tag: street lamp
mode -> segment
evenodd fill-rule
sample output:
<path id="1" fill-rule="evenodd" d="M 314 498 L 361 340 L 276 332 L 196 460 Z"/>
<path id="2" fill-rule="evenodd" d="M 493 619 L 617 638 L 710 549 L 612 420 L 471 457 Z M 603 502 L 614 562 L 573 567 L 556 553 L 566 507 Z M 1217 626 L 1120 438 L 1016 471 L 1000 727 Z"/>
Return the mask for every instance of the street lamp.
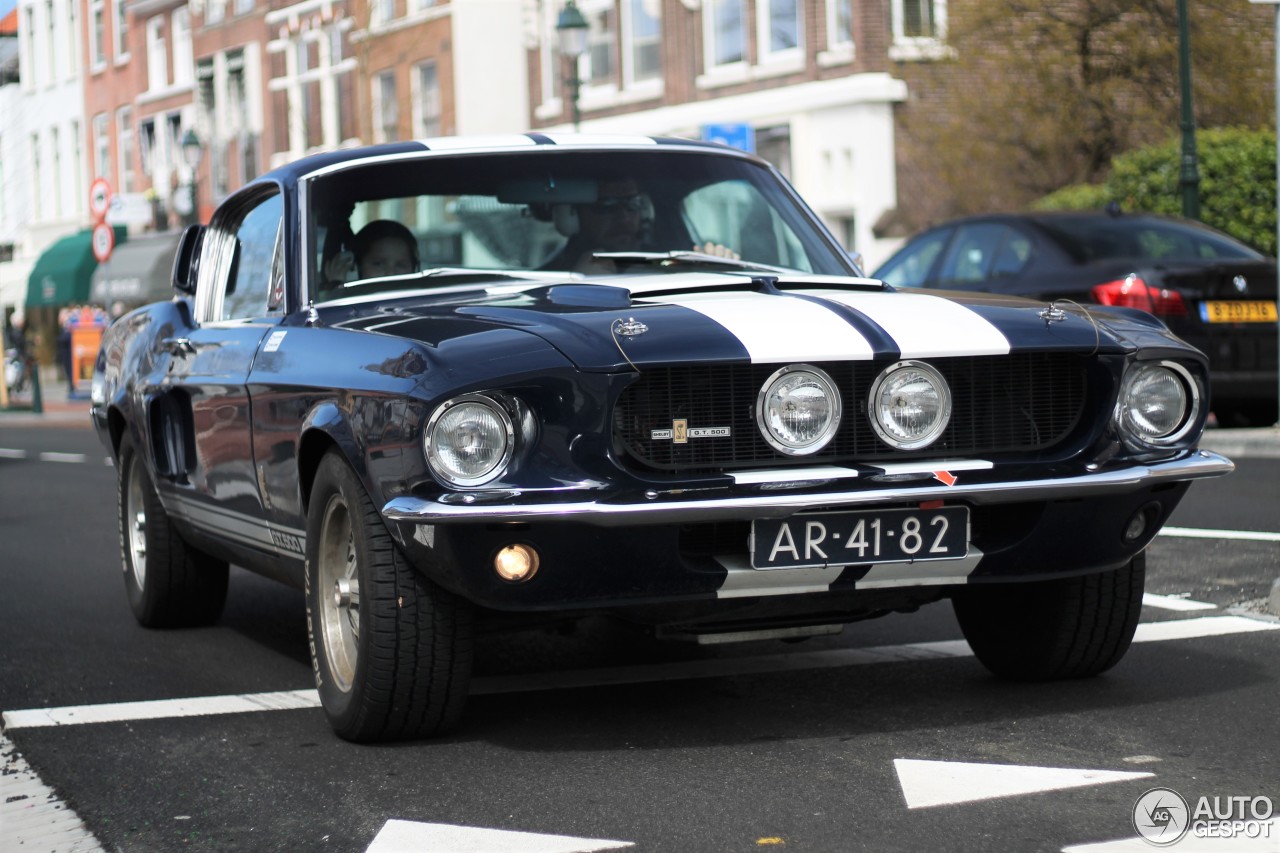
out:
<path id="1" fill-rule="evenodd" d="M 1200 219 L 1199 188 L 1200 179 L 1195 134 L 1195 124 L 1193 106 L 1189 27 L 1186 0 L 1178 0 L 1177 7 L 1179 26 L 1179 69 L 1181 97 L 1181 128 L 1182 132 L 1180 180 L 1183 216 L 1192 219 Z"/>
<path id="2" fill-rule="evenodd" d="M 202 159 L 204 147 L 193 128 L 187 128 L 181 139 L 180 144 L 185 162 L 190 167 L 190 188 L 191 220 L 192 224 L 199 223 L 197 170 Z"/>
<path id="3" fill-rule="evenodd" d="M 579 97 L 580 81 L 578 67 L 579 58 L 586 50 L 588 30 L 588 23 L 576 5 L 575 0 L 568 0 L 557 18 L 556 28 L 561 56 L 568 60 L 570 72 L 566 81 L 570 91 L 572 122 L 575 132 L 579 127 Z"/>

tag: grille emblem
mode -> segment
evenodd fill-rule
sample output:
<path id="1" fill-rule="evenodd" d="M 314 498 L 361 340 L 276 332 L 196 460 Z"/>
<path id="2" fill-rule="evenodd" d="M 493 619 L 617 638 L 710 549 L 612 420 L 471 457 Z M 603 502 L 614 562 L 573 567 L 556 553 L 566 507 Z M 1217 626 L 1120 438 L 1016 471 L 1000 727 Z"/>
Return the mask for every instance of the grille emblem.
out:
<path id="1" fill-rule="evenodd" d="M 1242 275 L 1236 275 L 1232 282 L 1237 292 L 1244 295 L 1247 291 L 1247 279 Z"/>
<path id="2" fill-rule="evenodd" d="M 720 427 L 689 428 L 687 419 L 673 419 L 671 429 L 659 429 L 651 431 L 650 439 L 654 441 L 669 440 L 676 444 L 687 444 L 690 438 L 715 438 L 730 437 L 732 428 L 727 426 Z"/>

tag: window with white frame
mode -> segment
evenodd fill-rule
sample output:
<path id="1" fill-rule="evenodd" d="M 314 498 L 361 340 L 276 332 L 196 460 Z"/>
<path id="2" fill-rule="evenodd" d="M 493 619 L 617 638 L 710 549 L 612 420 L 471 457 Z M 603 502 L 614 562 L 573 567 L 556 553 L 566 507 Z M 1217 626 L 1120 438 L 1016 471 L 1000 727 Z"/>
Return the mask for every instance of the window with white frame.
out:
<path id="1" fill-rule="evenodd" d="M 185 4 L 172 11 L 171 20 L 171 33 L 173 60 L 173 83 L 178 84 L 191 84 L 194 64 L 193 57 L 189 10 Z"/>
<path id="2" fill-rule="evenodd" d="M 625 55 L 627 56 L 626 81 L 630 83 L 659 78 L 661 74 L 661 7 L 658 0 L 622 0 L 626 23 L 623 34 Z"/>
<path id="3" fill-rule="evenodd" d="M 600 86 L 616 84 L 617 16 L 612 0 L 601 2 L 583 3 L 582 10 L 589 23 L 587 48 L 579 67 L 580 79 L 585 85 Z"/>
<path id="4" fill-rule="evenodd" d="M 705 63 L 708 70 L 719 67 L 737 64 L 745 62 L 747 45 L 745 0 L 705 0 L 703 16 Z"/>
<path id="5" fill-rule="evenodd" d="M 79 75 L 81 60 L 78 37 L 79 31 L 79 3 L 73 0 L 67 4 L 67 14 L 69 25 L 66 31 L 66 45 L 67 53 L 70 58 L 67 69 L 68 77 L 74 79 Z"/>
<path id="6" fill-rule="evenodd" d="M 247 14 L 253 10 L 255 4 L 255 0 L 235 0 L 234 7 L 234 13 L 237 15 L 242 15 Z"/>
<path id="7" fill-rule="evenodd" d="M 113 26 L 113 41 L 115 60 L 118 64 L 128 60 L 130 56 L 130 49 L 128 39 L 128 30 L 125 0 L 112 0 L 114 13 Z"/>
<path id="8" fill-rule="evenodd" d="M 105 64 L 106 46 L 105 42 L 106 16 L 104 0 L 92 0 L 90 7 L 91 26 L 90 45 L 90 63 L 92 68 L 99 68 Z"/>
<path id="9" fill-rule="evenodd" d="M 116 118 L 116 125 L 118 161 L 119 191 L 124 192 L 132 192 L 134 184 L 134 133 L 132 125 L 132 108 L 128 106 L 123 106 L 117 109 Z"/>
<path id="10" fill-rule="evenodd" d="M 70 124 L 70 133 L 73 176 L 73 187 L 80 188 L 84 187 L 88 184 L 84 179 L 84 171 L 83 142 L 81 132 L 81 123 L 77 120 L 72 120 Z M 76 215 L 80 215 L 84 212 L 85 200 L 85 193 L 77 191 L 72 193 L 73 203 L 73 211 Z"/>
<path id="11" fill-rule="evenodd" d="M 58 58 L 57 17 L 54 13 L 53 0 L 45 0 L 44 9 L 47 31 L 46 61 L 47 65 L 46 71 L 48 80 L 51 85 L 58 79 Z"/>
<path id="12" fill-rule="evenodd" d="M 441 120 L 442 108 L 437 66 L 436 61 L 427 61 L 414 66 L 413 79 L 416 90 L 414 100 L 414 138 L 426 138 L 439 136 L 441 132 Z"/>
<path id="13" fill-rule="evenodd" d="M 27 14 L 25 18 L 25 28 L 22 33 L 22 38 L 24 42 L 22 46 L 22 63 L 28 63 L 27 67 L 31 69 L 31 73 L 20 73 L 22 81 L 24 90 L 33 90 L 37 85 L 37 75 L 34 70 L 34 60 L 36 48 L 36 23 L 34 14 Z"/>
<path id="14" fill-rule="evenodd" d="M 226 0 L 206 0 L 204 22 L 207 25 L 216 24 L 222 22 L 226 16 Z"/>
<path id="15" fill-rule="evenodd" d="M 853 0 L 826 0 L 827 47 L 829 51 L 849 52 L 853 46 Z"/>
<path id="16" fill-rule="evenodd" d="M 156 133 L 155 120 L 150 118 L 139 122 L 139 144 L 140 164 L 144 175 L 149 183 L 155 174 Z"/>
<path id="17" fill-rule="evenodd" d="M 892 0 L 892 19 L 893 41 L 890 52 L 891 59 L 927 58 L 934 55 L 946 40 L 947 0 Z"/>
<path id="18" fill-rule="evenodd" d="M 374 113 L 376 118 L 374 130 L 374 141 L 378 143 L 398 140 L 398 106 L 396 94 L 396 79 L 394 70 L 389 70 L 376 75 L 373 82 L 373 93 Z"/>
<path id="19" fill-rule="evenodd" d="M 107 113 L 99 113 L 92 118 L 92 137 L 94 157 L 94 176 L 109 179 L 111 175 L 110 163 L 109 119 Z"/>
<path id="20" fill-rule="evenodd" d="M 801 9 L 799 0 L 757 0 L 756 10 L 757 16 L 758 61 L 762 62 L 795 56 L 799 51 L 802 41 Z"/>
<path id="21" fill-rule="evenodd" d="M 387 24 L 395 19 L 395 0 L 373 0 L 370 4 L 371 8 L 371 25 L 375 26 Z"/>
<path id="22" fill-rule="evenodd" d="M 61 218 L 63 211 L 63 177 L 60 134 L 57 127 L 51 127 L 50 134 L 51 166 L 53 215 L 54 219 Z"/>
<path id="23" fill-rule="evenodd" d="M 43 211 L 42 200 L 45 195 L 43 183 L 42 160 L 40 154 L 40 139 L 38 134 L 32 134 L 30 138 L 30 149 L 32 168 L 32 184 L 33 216 L 34 220 L 39 221 L 43 219 Z"/>
<path id="24" fill-rule="evenodd" d="M 156 15 L 146 21 L 147 61 L 148 89 L 152 91 L 162 90 L 168 87 L 168 53 L 164 30 L 164 16 Z"/>

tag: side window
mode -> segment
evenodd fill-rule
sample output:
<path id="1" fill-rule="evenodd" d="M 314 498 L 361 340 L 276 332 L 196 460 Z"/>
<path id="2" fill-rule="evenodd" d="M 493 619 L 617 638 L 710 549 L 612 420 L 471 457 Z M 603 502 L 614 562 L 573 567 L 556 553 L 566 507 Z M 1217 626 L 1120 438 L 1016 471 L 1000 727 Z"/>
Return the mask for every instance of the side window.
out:
<path id="1" fill-rule="evenodd" d="M 952 232 L 948 229 L 924 235 L 903 249 L 876 272 L 876 277 L 895 287 L 924 287 L 930 285 L 928 275 Z"/>
<path id="2" fill-rule="evenodd" d="M 219 319 L 227 320 L 263 317 L 283 307 L 279 294 L 283 260 L 279 252 L 282 226 L 282 202 L 280 194 L 276 194 L 256 205 L 245 215 L 235 233 L 232 261 Z"/>
<path id="3" fill-rule="evenodd" d="M 697 247 L 709 242 L 731 249 L 746 261 L 812 272 L 812 265 L 798 236 L 777 214 L 756 188 L 747 182 L 734 180 L 716 183 L 692 192 L 682 202 L 682 213 L 688 232 Z"/>
<path id="4" fill-rule="evenodd" d="M 988 279 L 998 252 L 1009 234 L 1009 229 L 1006 225 L 984 223 L 960 227 L 944 259 L 939 278 L 942 283 L 961 282 L 979 282 Z"/>
<path id="5" fill-rule="evenodd" d="M 1032 246 L 1030 239 L 1024 234 L 1014 229 L 1009 229 L 1007 237 L 997 252 L 990 271 L 990 278 L 997 278 L 1015 275 L 1021 271 L 1030 258 Z"/>

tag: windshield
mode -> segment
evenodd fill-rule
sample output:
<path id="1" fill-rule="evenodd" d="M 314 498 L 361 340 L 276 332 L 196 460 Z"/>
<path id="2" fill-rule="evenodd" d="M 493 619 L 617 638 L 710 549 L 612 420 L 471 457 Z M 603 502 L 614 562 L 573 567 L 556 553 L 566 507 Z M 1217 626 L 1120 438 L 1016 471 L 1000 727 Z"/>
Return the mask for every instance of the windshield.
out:
<path id="1" fill-rule="evenodd" d="M 767 168 L 741 158 L 687 151 L 543 151 L 383 160 L 316 177 L 310 183 L 308 221 L 314 293 L 323 299 L 456 282 L 456 275 L 566 274 L 603 275 L 632 271 L 627 253 L 701 252 L 752 264 L 816 274 L 853 275 L 857 272 L 843 252 Z"/>

